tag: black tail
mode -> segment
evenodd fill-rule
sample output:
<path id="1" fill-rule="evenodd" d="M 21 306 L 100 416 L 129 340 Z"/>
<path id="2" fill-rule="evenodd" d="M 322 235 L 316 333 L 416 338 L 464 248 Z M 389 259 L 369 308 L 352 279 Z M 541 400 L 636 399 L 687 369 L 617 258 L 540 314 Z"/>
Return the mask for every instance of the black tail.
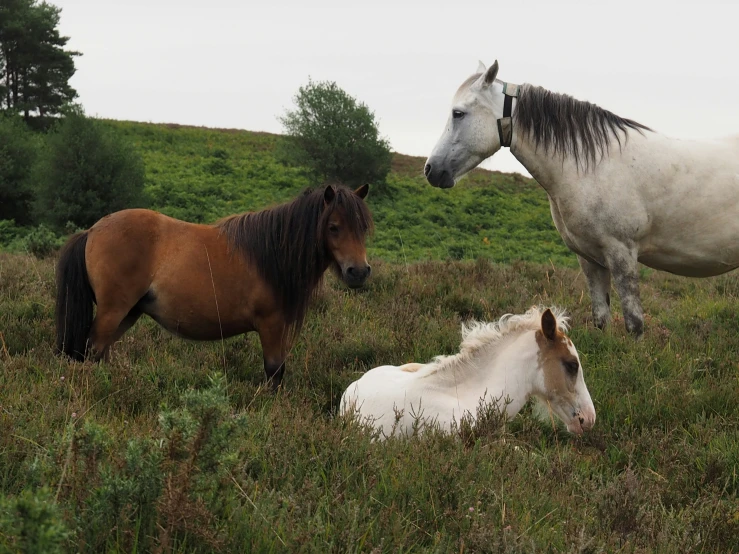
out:
<path id="1" fill-rule="evenodd" d="M 93 318 L 93 306 L 95 299 L 94 293 L 90 285 L 86 266 L 85 251 L 88 236 L 88 232 L 84 231 L 73 235 L 61 251 L 56 273 L 57 294 L 56 301 L 56 342 L 58 351 L 66 354 L 72 358 L 81 361 L 85 359 L 89 334 L 91 329 Z"/>

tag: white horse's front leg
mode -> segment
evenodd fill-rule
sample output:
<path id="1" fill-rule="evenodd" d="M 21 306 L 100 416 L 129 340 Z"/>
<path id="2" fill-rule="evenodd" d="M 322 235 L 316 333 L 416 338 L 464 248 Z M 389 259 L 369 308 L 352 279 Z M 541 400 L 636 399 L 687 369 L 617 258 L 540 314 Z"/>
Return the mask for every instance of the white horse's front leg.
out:
<path id="1" fill-rule="evenodd" d="M 612 276 L 615 287 L 620 297 L 625 325 L 628 332 L 633 334 L 638 338 L 642 335 L 644 330 L 643 313 L 639 291 L 637 254 L 635 249 L 619 244 L 605 252 L 606 260 Z"/>
<path id="2" fill-rule="evenodd" d="M 610 301 L 611 275 L 608 269 L 596 263 L 591 262 L 578 255 L 578 260 L 586 278 L 592 305 L 592 312 L 595 326 L 600 329 L 605 328 L 611 320 L 610 310 Z"/>

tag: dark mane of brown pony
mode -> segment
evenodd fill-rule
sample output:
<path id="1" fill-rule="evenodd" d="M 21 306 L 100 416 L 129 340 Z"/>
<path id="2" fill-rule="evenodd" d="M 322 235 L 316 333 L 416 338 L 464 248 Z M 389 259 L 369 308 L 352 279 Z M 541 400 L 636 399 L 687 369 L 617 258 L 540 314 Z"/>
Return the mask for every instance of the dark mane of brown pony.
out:
<path id="1" fill-rule="evenodd" d="M 577 166 L 586 169 L 608 153 L 610 140 L 614 137 L 621 148 L 621 132 L 626 139 L 628 130 L 635 130 L 641 133 L 652 129 L 630 119 L 623 118 L 592 103 L 578 100 L 568 95 L 552 92 L 541 87 L 526 84 L 521 87 L 516 108 L 513 115 L 516 127 L 536 145 L 555 154 L 573 156 Z"/>
<path id="2" fill-rule="evenodd" d="M 227 238 L 231 246 L 256 265 L 261 275 L 271 287 L 279 300 L 289 327 L 296 333 L 301 327 L 310 301 L 325 271 L 332 261 L 323 240 L 329 214 L 337 207 L 344 207 L 349 232 L 359 238 L 372 230 L 373 224 L 371 214 L 365 202 L 350 189 L 342 185 L 333 185 L 336 194 L 330 204 L 325 206 L 324 195 L 325 187 L 305 191 L 294 200 L 262 211 L 231 216 L 215 224 Z"/>

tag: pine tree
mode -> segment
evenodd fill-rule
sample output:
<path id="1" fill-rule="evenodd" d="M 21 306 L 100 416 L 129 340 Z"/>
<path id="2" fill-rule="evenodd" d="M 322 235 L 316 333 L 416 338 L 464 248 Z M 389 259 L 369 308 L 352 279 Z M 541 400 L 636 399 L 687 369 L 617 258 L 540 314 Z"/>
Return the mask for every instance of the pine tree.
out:
<path id="1" fill-rule="evenodd" d="M 73 101 L 77 94 L 68 82 L 75 72 L 74 57 L 80 53 L 64 49 L 69 39 L 60 35 L 58 28 L 61 9 L 45 2 L 39 3 L 35 0 L 4 0 L 0 5 L 0 99 L 0 108 L 13 113 L 20 114 L 27 120 L 33 115 L 44 116 L 58 114 L 65 105 Z"/>

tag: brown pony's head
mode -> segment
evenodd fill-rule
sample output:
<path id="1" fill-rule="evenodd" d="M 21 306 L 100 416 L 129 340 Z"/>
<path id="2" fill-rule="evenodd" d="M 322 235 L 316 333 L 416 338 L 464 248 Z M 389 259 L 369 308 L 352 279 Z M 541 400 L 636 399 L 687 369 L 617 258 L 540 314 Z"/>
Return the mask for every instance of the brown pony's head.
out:
<path id="1" fill-rule="evenodd" d="M 354 191 L 342 185 L 330 185 L 323 188 L 307 190 L 292 201 L 260 211 L 232 216 L 216 224 L 235 250 L 243 253 L 248 260 L 256 264 L 257 269 L 271 287 L 282 308 L 285 319 L 295 332 L 300 329 L 309 303 L 326 270 L 331 266 L 350 287 L 361 286 L 371 271 L 366 261 L 365 237 L 373 229 L 372 217 L 364 198 L 369 190 L 367 184 Z"/>
<path id="2" fill-rule="evenodd" d="M 371 268 L 366 259 L 365 239 L 372 226 L 372 221 L 364 201 L 369 189 L 369 185 L 364 185 L 352 192 L 344 188 L 338 188 L 328 185 L 324 191 L 324 212 L 321 222 L 323 226 L 321 233 L 332 268 L 350 288 L 356 288 L 362 286 L 371 272 Z"/>

